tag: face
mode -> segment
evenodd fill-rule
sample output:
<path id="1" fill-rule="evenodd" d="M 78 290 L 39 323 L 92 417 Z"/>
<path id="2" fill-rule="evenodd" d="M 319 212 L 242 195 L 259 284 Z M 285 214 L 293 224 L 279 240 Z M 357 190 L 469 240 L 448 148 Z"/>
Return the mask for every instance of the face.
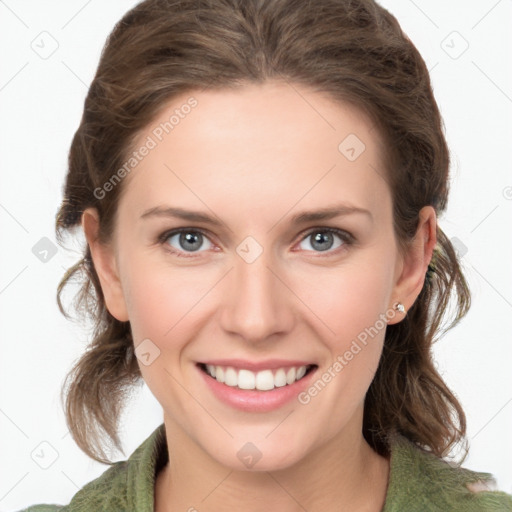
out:
<path id="1" fill-rule="evenodd" d="M 361 435 L 363 399 L 376 371 L 382 349 L 386 325 L 402 320 L 392 305 L 403 297 L 398 294 L 403 265 L 393 230 L 391 194 L 384 176 L 381 142 L 369 119 L 352 106 L 336 103 L 321 94 L 287 84 L 269 83 L 236 90 L 191 92 L 174 99 L 139 136 L 134 147 L 153 146 L 124 180 L 110 252 L 112 277 L 102 267 L 99 272 L 109 311 L 120 320 L 129 320 L 143 378 L 163 408 L 167 427 L 211 458 L 231 468 L 251 468 L 249 461 L 259 459 L 254 470 L 286 468 L 345 435 Z M 178 109 L 181 113 L 167 134 L 162 127 Z M 323 217 L 306 214 L 335 212 Z M 98 255 L 94 264 L 103 265 Z"/>

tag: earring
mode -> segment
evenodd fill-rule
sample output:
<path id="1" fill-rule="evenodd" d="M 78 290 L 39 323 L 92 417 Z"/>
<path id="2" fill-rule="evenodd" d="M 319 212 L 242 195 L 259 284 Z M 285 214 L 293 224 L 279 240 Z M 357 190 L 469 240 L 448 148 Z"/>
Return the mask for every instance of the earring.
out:
<path id="1" fill-rule="evenodd" d="M 401 313 L 405 313 L 406 311 L 404 305 L 402 303 L 398 302 L 399 303 L 396 303 L 394 307 L 396 311 L 399 311 Z"/>

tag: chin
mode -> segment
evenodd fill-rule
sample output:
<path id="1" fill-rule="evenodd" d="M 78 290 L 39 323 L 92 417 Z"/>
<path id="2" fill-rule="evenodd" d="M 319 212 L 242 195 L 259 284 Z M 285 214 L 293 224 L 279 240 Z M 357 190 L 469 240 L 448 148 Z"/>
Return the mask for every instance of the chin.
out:
<path id="1" fill-rule="evenodd" d="M 211 455 L 218 463 L 231 469 L 237 471 L 259 472 L 268 471 L 277 471 L 286 469 L 292 467 L 302 460 L 306 455 L 298 446 L 286 446 L 281 442 L 270 442 L 267 440 L 253 442 L 244 440 L 243 442 L 235 442 L 230 444 L 230 446 L 220 447 Z M 231 456 L 234 451 L 235 457 Z M 221 452 L 217 451 L 220 448 Z"/>

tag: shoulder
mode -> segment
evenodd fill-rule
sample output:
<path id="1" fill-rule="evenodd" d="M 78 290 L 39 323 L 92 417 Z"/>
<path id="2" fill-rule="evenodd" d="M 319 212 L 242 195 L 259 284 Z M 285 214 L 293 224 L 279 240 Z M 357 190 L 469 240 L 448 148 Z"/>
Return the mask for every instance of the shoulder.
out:
<path id="1" fill-rule="evenodd" d="M 66 505 L 50 504 L 39 504 L 31 506 L 17 512 L 70 512 L 92 510 L 98 511 L 103 510 L 123 510 L 126 499 L 126 473 L 128 461 L 124 461 L 115 463 L 101 475 L 84 486 L 74 495 L 70 503 Z"/>
<path id="2" fill-rule="evenodd" d="M 496 484 L 492 474 L 473 471 L 460 466 L 456 466 L 434 455 L 423 450 L 405 437 L 397 435 L 390 440 L 391 454 L 391 464 L 387 498 L 383 512 L 398 512 L 402 510 L 428 512 L 432 511 L 497 512 L 512 511 L 512 496 L 501 491 L 493 490 Z"/>
<path id="3" fill-rule="evenodd" d="M 68 505 L 41 504 L 35 505 L 17 512 L 94 512 L 122 510 L 153 511 L 154 485 L 158 466 L 166 462 L 167 454 L 164 425 L 162 424 L 134 451 L 128 460 L 116 462 L 97 478 L 88 483 L 75 494 Z"/>

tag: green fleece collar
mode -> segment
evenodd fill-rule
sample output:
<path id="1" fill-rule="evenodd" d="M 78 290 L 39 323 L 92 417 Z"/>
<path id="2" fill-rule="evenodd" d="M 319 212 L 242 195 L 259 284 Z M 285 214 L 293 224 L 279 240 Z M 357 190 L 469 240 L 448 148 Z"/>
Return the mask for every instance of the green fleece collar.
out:
<path id="1" fill-rule="evenodd" d="M 397 435 L 390 438 L 391 456 L 389 484 L 383 512 L 499 512 L 512 511 L 512 495 L 499 491 L 471 492 L 465 484 L 480 480 L 494 483 L 492 474 L 476 472 L 463 468 L 457 468 L 429 453 L 423 451 L 405 437 Z M 37 505 L 29 508 L 26 512 L 118 512 L 123 511 L 154 512 L 154 491 L 156 474 L 166 464 L 168 455 L 165 433 L 165 426 L 163 422 L 132 454 L 128 460 L 115 463 L 101 475 L 78 491 L 67 506 L 57 505 Z"/>

